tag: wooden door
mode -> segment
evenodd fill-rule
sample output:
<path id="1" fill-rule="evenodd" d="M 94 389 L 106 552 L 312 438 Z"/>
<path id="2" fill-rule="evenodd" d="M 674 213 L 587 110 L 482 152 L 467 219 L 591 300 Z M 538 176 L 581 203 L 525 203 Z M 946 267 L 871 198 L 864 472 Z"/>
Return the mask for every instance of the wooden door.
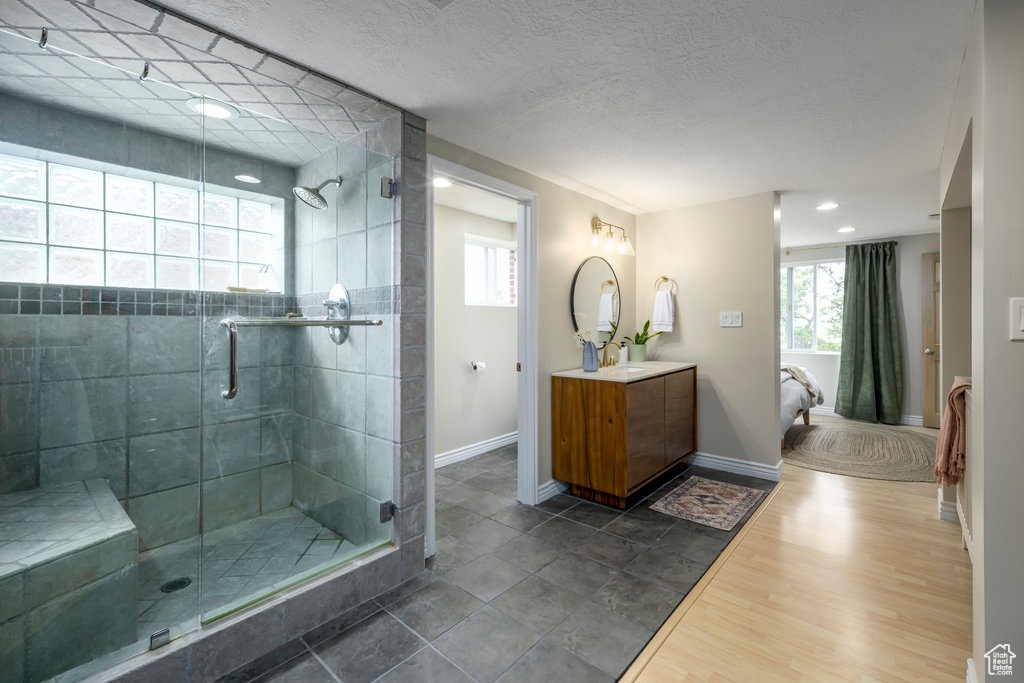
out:
<path id="1" fill-rule="evenodd" d="M 655 378 L 626 384 L 626 487 L 627 491 L 660 472 L 665 467 L 665 377 Z"/>
<path id="2" fill-rule="evenodd" d="M 922 342 L 921 351 L 923 391 L 922 396 L 923 426 L 936 428 L 940 427 L 940 414 L 943 401 L 940 371 L 940 334 L 941 314 L 940 291 L 940 256 L 938 252 L 922 254 Z"/>

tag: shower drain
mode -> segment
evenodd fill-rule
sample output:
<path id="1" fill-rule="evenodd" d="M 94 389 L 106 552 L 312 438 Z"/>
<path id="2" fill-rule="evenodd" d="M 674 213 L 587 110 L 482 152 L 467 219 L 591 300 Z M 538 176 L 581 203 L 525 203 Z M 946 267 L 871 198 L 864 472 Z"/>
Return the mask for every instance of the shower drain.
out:
<path id="1" fill-rule="evenodd" d="M 165 593 L 169 593 L 184 589 L 191 584 L 191 579 L 188 577 L 180 577 L 167 582 L 161 586 L 160 590 Z"/>

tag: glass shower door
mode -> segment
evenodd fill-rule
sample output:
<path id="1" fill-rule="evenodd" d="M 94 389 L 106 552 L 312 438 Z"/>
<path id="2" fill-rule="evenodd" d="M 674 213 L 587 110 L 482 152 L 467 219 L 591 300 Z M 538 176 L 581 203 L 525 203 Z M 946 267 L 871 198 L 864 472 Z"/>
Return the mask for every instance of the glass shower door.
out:
<path id="1" fill-rule="evenodd" d="M 391 540 L 390 507 L 394 450 L 393 327 L 382 302 L 391 292 L 392 201 L 380 196 L 380 176 L 392 176 L 393 160 L 367 151 L 365 134 L 344 143 L 241 109 L 238 121 L 218 124 L 248 130 L 255 124 L 272 128 L 280 139 L 290 141 L 291 164 L 262 158 L 259 192 L 232 198 L 216 175 L 217 168 L 240 169 L 216 161 L 219 150 L 207 144 L 204 204 L 204 272 L 219 278 L 222 256 L 208 248 L 211 238 L 231 234 L 237 242 L 238 270 L 230 292 L 207 291 L 203 298 L 204 348 L 202 439 L 202 621 L 211 621 L 309 577 L 338 566 Z M 341 334 L 315 323 L 329 315 L 382 324 L 344 327 Z M 235 334 L 237 374 L 231 376 L 231 334 Z M 245 279 L 245 269 L 265 274 L 262 279 Z M 269 150 L 253 148 L 254 157 Z"/>
<path id="2" fill-rule="evenodd" d="M 202 122 L 183 91 L 66 52 L 58 35 L 45 53 L 31 40 L 0 31 L 0 51 L 18 56 L 18 71 L 0 85 L 4 122 L 0 134 L 0 284 L 0 557 L 0 679 L 33 682 L 61 675 L 73 680 L 198 627 L 201 319 L 198 315 L 198 279 L 191 279 L 191 235 L 198 236 Z M 176 134 L 157 130 L 141 111 L 164 111 Z M 57 69 L 44 78 L 19 81 L 43 70 L 42 61 Z"/>

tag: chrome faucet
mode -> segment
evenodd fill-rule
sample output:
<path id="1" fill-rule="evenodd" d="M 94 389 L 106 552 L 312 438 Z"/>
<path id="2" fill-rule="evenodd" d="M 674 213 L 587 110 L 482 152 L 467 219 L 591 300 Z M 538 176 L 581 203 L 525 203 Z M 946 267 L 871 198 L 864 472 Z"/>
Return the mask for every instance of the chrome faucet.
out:
<path id="1" fill-rule="evenodd" d="M 621 345 L 611 340 L 604 345 L 601 363 L 600 362 L 600 367 L 610 367 L 616 365 L 617 359 L 617 355 L 613 356 L 609 359 L 608 352 L 608 346 L 614 346 L 621 351 Z"/>

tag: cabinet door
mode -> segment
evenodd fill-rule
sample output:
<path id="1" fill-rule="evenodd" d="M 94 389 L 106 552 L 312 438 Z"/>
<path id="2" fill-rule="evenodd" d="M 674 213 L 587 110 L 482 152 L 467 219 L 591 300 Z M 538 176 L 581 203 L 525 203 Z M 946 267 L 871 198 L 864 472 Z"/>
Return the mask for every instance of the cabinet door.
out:
<path id="1" fill-rule="evenodd" d="M 665 377 L 658 377 L 653 379 L 627 384 L 626 399 L 626 486 L 628 490 L 660 472 L 665 467 Z"/>
<path id="2" fill-rule="evenodd" d="M 695 449 L 696 369 L 688 369 L 665 376 L 665 421 L 666 465 L 672 464 Z"/>

